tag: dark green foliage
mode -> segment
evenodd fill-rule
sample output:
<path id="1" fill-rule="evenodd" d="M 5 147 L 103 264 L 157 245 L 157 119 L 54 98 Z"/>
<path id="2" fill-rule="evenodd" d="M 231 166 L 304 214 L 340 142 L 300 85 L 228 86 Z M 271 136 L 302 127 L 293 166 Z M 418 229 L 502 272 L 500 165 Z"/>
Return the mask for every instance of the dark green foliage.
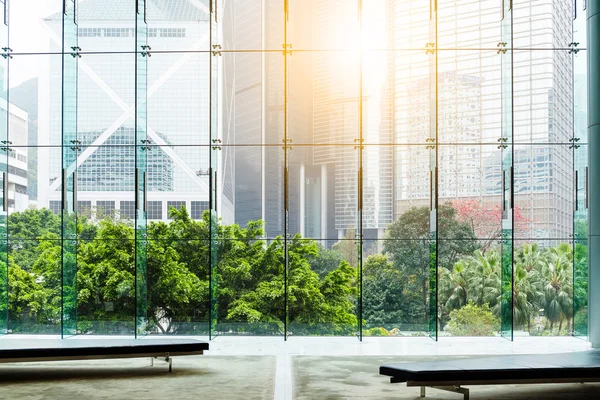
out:
<path id="1" fill-rule="evenodd" d="M 8 250 L 0 248 L 0 282 L 9 282 L 0 288 L 0 322 L 12 332 L 60 333 L 61 312 L 75 316 L 77 333 L 132 334 L 135 329 L 136 299 L 136 236 L 147 253 L 145 258 L 148 284 L 146 303 L 149 333 L 207 334 L 210 318 L 219 334 L 283 334 L 285 326 L 290 335 L 353 335 L 359 328 L 359 293 L 358 246 L 352 230 L 331 249 L 297 235 L 287 241 L 287 266 L 284 255 L 286 244 L 283 239 L 265 240 L 263 221 L 249 222 L 247 226 L 221 224 L 207 211 L 199 221 L 191 219 L 186 209 L 170 210 L 170 222 L 149 222 L 144 236 L 136 233 L 132 223 L 108 216 L 101 220 L 61 218 L 46 210 L 32 210 L 10 214 Z M 459 222 L 452 207 L 446 204 L 439 206 L 439 237 L 445 239 L 438 242 L 438 304 L 430 309 L 431 249 L 428 207 L 412 208 L 389 226 L 384 239 L 363 252 L 362 279 L 362 326 L 364 335 L 402 335 L 407 331 L 427 332 L 431 310 L 438 313 L 440 329 L 457 334 L 495 334 L 501 310 L 501 256 L 498 247 L 482 247 L 467 224 Z M 545 249 L 529 242 L 515 247 L 513 267 L 513 314 L 515 327 L 536 334 L 572 332 L 586 334 L 587 290 L 587 240 L 579 237 L 574 246 L 564 243 Z M 65 268 L 76 274 L 76 281 L 65 285 Z M 476 328 L 460 325 L 472 318 L 480 318 Z"/>

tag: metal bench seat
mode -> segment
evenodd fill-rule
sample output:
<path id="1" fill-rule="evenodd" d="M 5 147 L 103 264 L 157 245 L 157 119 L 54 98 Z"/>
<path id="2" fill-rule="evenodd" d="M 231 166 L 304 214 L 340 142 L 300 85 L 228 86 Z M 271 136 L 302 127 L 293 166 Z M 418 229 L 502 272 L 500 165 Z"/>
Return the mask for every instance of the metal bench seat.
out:
<path id="1" fill-rule="evenodd" d="M 430 387 L 464 394 L 464 400 L 469 399 L 469 391 L 462 386 L 475 385 L 519 384 L 550 383 L 600 382 L 600 349 L 591 351 L 554 354 L 524 355 L 511 355 L 423 362 L 413 362 L 384 365 L 380 367 L 380 374 L 389 376 L 392 383 L 407 383 L 407 386 L 421 387 L 421 396 L 425 397 L 425 388 Z"/>
<path id="2" fill-rule="evenodd" d="M 148 357 L 168 362 L 170 371 L 172 371 L 172 356 L 199 355 L 210 348 L 207 342 L 191 339 L 158 339 L 153 338 L 135 339 L 110 339 L 78 338 L 74 337 L 66 339 L 31 339 L 17 340 L 13 339 L 4 341 L 0 340 L 0 363 L 55 361 L 101 359 L 126 358 L 137 358 Z"/>

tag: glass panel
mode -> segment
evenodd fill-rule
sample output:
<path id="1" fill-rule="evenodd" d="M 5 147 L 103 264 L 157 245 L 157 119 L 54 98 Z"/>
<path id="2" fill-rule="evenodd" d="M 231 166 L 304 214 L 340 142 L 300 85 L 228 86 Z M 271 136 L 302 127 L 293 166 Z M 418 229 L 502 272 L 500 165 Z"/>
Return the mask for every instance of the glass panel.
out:
<path id="1" fill-rule="evenodd" d="M 496 145 L 464 145 L 438 145 L 438 170 L 439 204 L 438 215 L 439 227 L 438 238 L 443 239 L 463 240 L 476 238 L 481 240 L 483 248 L 487 248 L 485 241 L 497 241 L 502 235 L 502 150 Z"/>
<path id="2" fill-rule="evenodd" d="M 231 0 L 227 1 L 218 1 L 218 5 L 212 16 L 222 25 L 222 38 L 212 44 L 220 44 L 224 50 L 242 50 L 258 52 L 265 50 L 276 51 L 281 51 L 284 43 L 284 28 L 285 6 L 289 0 L 268 0 L 260 2 L 250 2 L 243 0 Z M 302 7 L 306 12 L 306 7 Z"/>
<path id="3" fill-rule="evenodd" d="M 147 154 L 151 149 L 148 132 L 147 110 L 148 106 L 148 59 L 150 55 L 148 51 L 148 31 L 146 21 L 146 0 L 137 0 L 136 30 L 135 79 L 135 172 L 134 176 L 135 194 L 135 293 L 136 308 L 135 331 L 136 338 L 147 334 L 149 329 L 148 324 L 148 297 L 147 254 L 147 195 L 149 190 L 147 168 Z"/>
<path id="4" fill-rule="evenodd" d="M 355 240 L 358 234 L 359 172 L 359 150 L 349 146 L 327 146 L 332 161 L 316 164 L 313 155 L 325 149 L 317 146 L 292 146 L 292 150 L 288 151 L 288 187 L 289 199 L 288 232 L 291 237 L 297 236 L 319 240 L 350 239 Z M 376 231 L 385 226 L 377 220 L 378 197 L 379 193 L 372 185 L 378 184 L 375 176 L 369 176 L 365 186 L 365 214 L 368 218 L 365 226 Z M 391 197 L 388 202 L 387 217 L 391 221 Z M 390 187 L 392 182 L 384 182 Z"/>
<path id="5" fill-rule="evenodd" d="M 358 251 L 359 241 L 354 239 L 324 240 L 303 239 L 298 236 L 288 240 L 288 253 L 289 259 L 287 279 L 287 332 L 288 336 L 318 335 L 325 336 L 343 336 L 358 335 L 357 329 L 358 325 L 357 310 L 359 300 L 358 285 Z"/>
<path id="6" fill-rule="evenodd" d="M 148 258 L 148 331 L 152 334 L 163 334 L 208 336 L 210 301 L 210 283 L 209 240 L 177 240 L 183 237 L 192 237 L 201 232 L 203 237 L 208 238 L 210 221 L 208 211 L 204 219 L 197 221 L 179 218 L 167 224 L 151 221 L 148 226 L 149 239 L 147 244 Z"/>
<path id="7" fill-rule="evenodd" d="M 64 35 L 63 76 L 62 149 L 62 203 L 63 207 L 62 218 L 62 237 L 63 241 L 62 256 L 62 333 L 63 337 L 77 334 L 77 211 L 76 207 L 77 177 L 77 163 L 78 153 L 81 149 L 77 134 L 77 124 L 78 88 L 77 84 L 78 72 L 78 57 L 69 54 L 76 51 L 78 44 L 75 16 L 75 4 L 70 0 L 65 3 L 63 19 Z"/>
<path id="8" fill-rule="evenodd" d="M 438 19 L 438 46 L 440 50 L 451 48 L 473 49 L 484 48 L 496 48 L 501 35 L 502 2 L 494 0 L 466 1 L 444 0 L 437 0 L 438 9 L 437 13 Z"/>
<path id="9" fill-rule="evenodd" d="M 573 230 L 574 190 L 574 178 L 573 151 L 570 145 L 551 145 L 529 146 L 519 145 L 514 148 L 514 186 L 515 206 L 514 211 L 514 234 L 515 238 L 537 241 L 546 239 L 567 238 L 572 237 Z"/>
<path id="10" fill-rule="evenodd" d="M 288 60 L 288 136 L 293 146 L 316 145 L 312 157 L 316 165 L 335 163 L 338 156 L 336 152 L 342 149 L 333 146 L 347 145 L 351 151 L 359 138 L 360 58 L 358 52 L 303 52 L 293 54 Z M 308 156 L 296 155 L 298 147 L 294 147 L 289 160 L 308 158 Z"/>
<path id="11" fill-rule="evenodd" d="M 14 55 L 10 60 L 9 82 L 10 86 L 10 107 L 14 107 L 15 111 L 13 114 L 19 114 L 25 119 L 23 112 L 27 113 L 30 120 L 28 131 L 28 135 L 20 135 L 24 139 L 19 146 L 30 145 L 27 155 L 30 163 L 30 169 L 35 169 L 37 160 L 46 167 L 40 168 L 37 174 L 29 174 L 31 186 L 36 188 L 36 198 L 37 196 L 37 181 L 48 182 L 58 180 L 51 190 L 60 192 L 60 186 L 61 157 L 59 152 L 56 158 L 48 159 L 42 153 L 42 147 L 47 150 L 52 146 L 60 147 L 62 143 L 62 111 L 63 107 L 62 96 L 63 87 L 62 82 L 62 65 L 63 57 L 59 55 Z M 69 55 L 71 64 L 74 59 Z M 46 168 L 52 164 L 51 170 Z M 40 196 L 39 201 L 45 202 Z M 38 195 L 43 196 L 44 192 Z M 32 66 L 37 66 L 33 70 Z"/>
<path id="12" fill-rule="evenodd" d="M 515 143 L 539 144 L 544 143 L 568 143 L 572 136 L 573 119 L 572 102 L 573 93 L 572 88 L 572 77 L 573 72 L 572 57 L 567 50 L 556 51 L 544 50 L 534 51 L 515 51 L 513 60 L 514 70 L 514 95 L 513 99 L 514 113 L 514 139 Z"/>
<path id="13" fill-rule="evenodd" d="M 571 336 L 574 313 L 573 292 L 573 271 L 574 261 L 573 242 L 570 238 L 561 239 L 529 241 L 525 240 L 515 240 L 514 275 L 513 295 L 514 299 L 514 313 L 515 335 L 520 334 L 535 336 Z M 580 253 L 577 257 L 585 256 Z"/>
<path id="14" fill-rule="evenodd" d="M 410 209 L 389 226 L 384 240 L 365 240 L 363 244 L 363 275 L 362 279 L 363 291 L 363 312 L 362 319 L 364 336 L 425 336 L 430 334 L 430 315 L 431 309 L 430 300 L 430 256 L 431 250 L 427 232 L 429 220 L 428 209 L 422 210 L 424 206 Z M 342 260 L 340 242 L 330 249 L 322 249 L 319 258 L 315 262 L 315 269 L 321 270 L 328 264 L 330 269 Z M 412 232 L 412 237 L 420 234 L 421 238 L 409 239 L 400 234 L 402 225 Z M 435 250 L 435 240 L 433 246 Z"/>
<path id="15" fill-rule="evenodd" d="M 17 236 L 25 236 L 30 233 L 23 232 L 31 229 L 39 232 L 44 231 L 42 239 L 9 239 L 9 253 L 12 260 L 9 266 L 9 332 L 17 334 L 44 334 L 61 335 L 61 318 L 62 300 L 61 257 L 63 242 L 60 238 L 61 226 L 61 216 L 51 213 L 46 210 L 29 210 L 23 213 L 12 213 L 10 219 L 10 226 Z"/>
<path id="16" fill-rule="evenodd" d="M 168 53 L 155 53 L 147 60 L 148 76 L 147 88 L 148 102 L 148 137 L 154 144 L 166 146 L 195 145 L 207 145 L 209 141 L 209 53 Z"/>
<path id="17" fill-rule="evenodd" d="M 561 1 L 549 3 L 528 1 L 511 0 L 510 3 L 514 4 L 513 18 L 514 34 L 514 44 L 515 48 L 537 49 L 552 49 L 568 47 L 572 41 L 571 32 L 571 24 L 574 12 L 574 5 L 577 1 Z"/>
<path id="18" fill-rule="evenodd" d="M 148 42 L 153 52 L 160 51 L 209 51 L 210 4 L 213 1 L 186 1 L 180 2 L 169 0 L 154 0 L 146 4 L 146 11 L 148 27 Z"/>
<path id="19" fill-rule="evenodd" d="M 361 44 L 360 29 L 360 18 L 359 1 L 323 0 L 315 3 L 312 7 L 308 7 L 303 2 L 286 0 L 289 5 L 289 12 L 287 38 L 287 43 L 292 45 L 289 49 L 324 51 L 351 50 L 358 50 Z M 347 66 L 353 68 L 359 66 L 355 64 Z M 373 3 L 380 3 L 380 0 L 374 0 Z"/>
<path id="20" fill-rule="evenodd" d="M 587 132 L 587 51 L 576 48 L 586 48 L 587 40 L 587 31 L 585 2 L 575 2 L 576 7 L 573 24 L 573 45 L 575 49 L 573 53 L 573 93 L 574 127 L 573 142 L 575 178 L 575 193 L 573 265 L 573 335 L 587 340 L 588 334 L 588 215 L 588 150 L 587 145 L 588 141 Z"/>
<path id="21" fill-rule="evenodd" d="M 502 231 L 501 258 L 502 262 L 501 273 L 501 287 L 502 291 L 501 306 L 501 336 L 513 340 L 513 207 L 514 203 L 513 186 L 513 149 L 514 113 L 513 106 L 514 102 L 513 79 L 513 17 L 512 0 L 504 3 L 502 26 L 502 40 L 498 47 L 501 55 L 502 86 L 501 117 L 502 136 L 499 141 L 501 150 L 502 170 L 501 184 L 502 202 Z"/>
<path id="22" fill-rule="evenodd" d="M 574 101 L 573 107 L 574 115 L 573 119 L 574 127 L 574 136 L 573 140 L 575 143 L 588 144 L 587 131 L 587 115 L 588 111 L 587 90 L 587 50 L 581 50 L 576 53 L 573 53 L 573 75 L 573 103 Z"/>
<path id="23" fill-rule="evenodd" d="M 501 127 L 501 117 L 498 112 L 498 106 L 501 101 L 502 92 L 501 77 L 501 58 L 496 51 L 462 50 L 440 50 L 438 58 L 439 66 L 438 86 L 439 106 L 439 144 L 455 144 L 459 146 L 475 144 L 498 144 L 498 139 L 502 136 Z"/>
<path id="24" fill-rule="evenodd" d="M 267 241 L 259 238 L 263 235 L 261 224 L 255 223 L 241 229 L 238 225 L 219 225 L 217 233 L 218 238 L 213 245 L 217 254 L 217 266 L 213 273 L 216 307 L 215 323 L 216 329 L 213 335 L 284 335 L 285 307 L 284 280 L 284 242 L 282 238 Z"/>
<path id="25" fill-rule="evenodd" d="M 210 179 L 209 158 L 210 148 L 206 146 L 158 146 L 150 144 L 149 150 L 145 151 L 147 176 L 148 180 L 147 195 L 147 219 L 167 221 L 177 219 L 178 211 L 183 212 L 182 217 L 198 220 L 203 219 L 203 211 L 209 209 L 209 191 Z M 188 239 L 199 238 L 195 236 Z"/>
<path id="26" fill-rule="evenodd" d="M 441 336 L 496 336 L 500 330 L 501 310 L 501 241 L 497 239 L 480 238 L 482 239 L 447 240 L 442 239 L 438 242 L 439 276 L 439 296 L 438 301 Z M 447 219 L 443 225 L 449 229 L 453 224 L 455 230 L 461 223 L 457 220 Z M 441 206 L 438 212 L 441 219 L 443 212 Z"/>
<path id="27" fill-rule="evenodd" d="M 137 9 L 143 16 L 145 5 L 145 0 L 122 1 L 114 0 L 88 1 L 74 0 L 77 4 L 78 9 L 77 18 L 79 30 L 79 46 L 83 52 L 131 52 L 135 45 L 136 30 L 135 17 Z"/>
<path id="28" fill-rule="evenodd" d="M 14 1 L 8 0 L 9 16 L 10 46 L 15 53 L 61 53 L 63 46 L 63 0 L 42 0 Z M 45 70 L 40 65 L 32 64 L 21 72 L 38 73 Z M 74 17 L 73 13 L 69 13 L 72 21 Z M 67 0 L 72 4 L 74 0 Z M 0 14 L 4 14 L 1 9 Z"/>
<path id="29" fill-rule="evenodd" d="M 576 183 L 575 190 L 574 233 L 573 276 L 573 316 L 573 335 L 587 338 L 588 332 L 588 238 L 588 150 L 587 145 L 583 145 L 574 147 L 575 167 L 575 177 Z"/>
<path id="30" fill-rule="evenodd" d="M 134 234 L 133 224 L 129 221 L 106 219 L 95 224 L 85 221 L 80 221 L 81 228 L 85 234 L 80 235 L 77 251 L 78 279 L 77 290 L 78 294 L 77 315 L 78 319 L 77 324 L 78 333 L 83 334 L 110 335 L 134 335 L 135 327 L 134 319 L 136 302 L 135 297 L 135 242 L 132 238 Z"/>

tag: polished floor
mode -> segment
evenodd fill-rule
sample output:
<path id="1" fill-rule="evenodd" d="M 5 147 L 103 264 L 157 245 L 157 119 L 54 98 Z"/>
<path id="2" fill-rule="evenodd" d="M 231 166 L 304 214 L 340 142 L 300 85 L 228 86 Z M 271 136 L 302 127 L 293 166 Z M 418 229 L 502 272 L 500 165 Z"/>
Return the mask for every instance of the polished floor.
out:
<path id="1" fill-rule="evenodd" d="M 517 337 L 512 342 L 499 337 L 481 338 L 443 337 L 436 342 L 426 337 L 414 337 L 410 338 L 396 337 L 383 338 L 379 337 L 364 338 L 362 342 L 353 337 L 293 337 L 285 341 L 281 338 L 271 337 L 235 337 L 221 336 L 210 341 L 210 349 L 206 354 L 212 356 L 275 356 L 274 399 L 279 400 L 292 400 L 293 384 L 292 358 L 296 356 L 330 356 L 334 357 L 349 356 L 396 356 L 399 362 L 403 357 L 428 356 L 476 355 L 493 354 L 531 354 L 582 351 L 591 348 L 587 341 L 572 337 Z M 34 336 L 9 335 L 0 338 L 0 347 L 10 347 L 16 341 L 37 338 Z M 78 336 L 77 339 L 93 340 L 99 338 L 92 336 Z M 173 368 L 177 368 L 178 362 L 175 358 Z"/>

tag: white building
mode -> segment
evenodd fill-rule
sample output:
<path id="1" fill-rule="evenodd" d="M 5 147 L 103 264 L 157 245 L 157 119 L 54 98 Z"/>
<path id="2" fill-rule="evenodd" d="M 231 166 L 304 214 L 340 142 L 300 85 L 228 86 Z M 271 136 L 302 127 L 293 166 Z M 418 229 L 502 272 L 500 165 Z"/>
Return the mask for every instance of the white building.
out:
<path id="1" fill-rule="evenodd" d="M 155 53 L 146 58 L 148 67 L 136 77 L 136 48 L 135 3 L 117 0 L 84 0 L 78 4 L 78 45 L 82 52 L 95 51 L 102 54 L 83 54 L 77 61 L 77 147 L 78 208 L 83 211 L 101 209 L 105 212 L 117 211 L 121 216 L 134 217 L 135 152 L 136 138 L 134 115 L 136 100 L 136 83 L 146 81 L 138 95 L 147 96 L 147 137 L 150 147 L 147 151 L 148 203 L 147 215 L 149 220 L 167 220 L 169 208 L 185 205 L 192 218 L 198 219 L 209 207 L 210 137 L 209 133 L 210 93 L 209 71 L 210 59 L 207 51 L 210 46 L 209 32 L 210 20 L 207 2 L 189 2 L 185 0 L 147 1 L 147 43 Z M 61 57 L 48 57 L 47 75 L 40 78 L 39 94 L 40 114 L 39 144 L 61 145 L 61 105 L 49 100 L 52 93 L 60 92 L 60 84 L 55 77 L 61 76 Z M 40 165 L 51 165 L 48 171 L 39 170 L 39 204 L 56 210 L 60 208 L 61 195 L 60 188 L 61 162 L 60 151 L 42 147 L 39 154 Z M 228 171 L 221 169 L 217 175 L 218 210 L 225 223 L 233 222 L 232 197 L 223 189 Z M 51 40 L 56 41 L 61 37 L 62 12 L 46 18 L 44 22 L 51 32 Z M 215 152 L 221 163 L 226 158 Z"/>
<path id="2" fill-rule="evenodd" d="M 8 126 L 8 139 L 9 143 L 8 148 L 8 198 L 9 212 L 19 211 L 23 211 L 27 209 L 29 205 L 29 198 L 27 192 L 28 178 L 28 159 L 27 155 L 28 135 L 28 113 L 13 104 L 9 103 Z M 6 115 L 7 109 L 5 99 L 0 99 L 0 113 Z M 6 165 L 6 157 L 0 160 L 0 164 Z"/>

